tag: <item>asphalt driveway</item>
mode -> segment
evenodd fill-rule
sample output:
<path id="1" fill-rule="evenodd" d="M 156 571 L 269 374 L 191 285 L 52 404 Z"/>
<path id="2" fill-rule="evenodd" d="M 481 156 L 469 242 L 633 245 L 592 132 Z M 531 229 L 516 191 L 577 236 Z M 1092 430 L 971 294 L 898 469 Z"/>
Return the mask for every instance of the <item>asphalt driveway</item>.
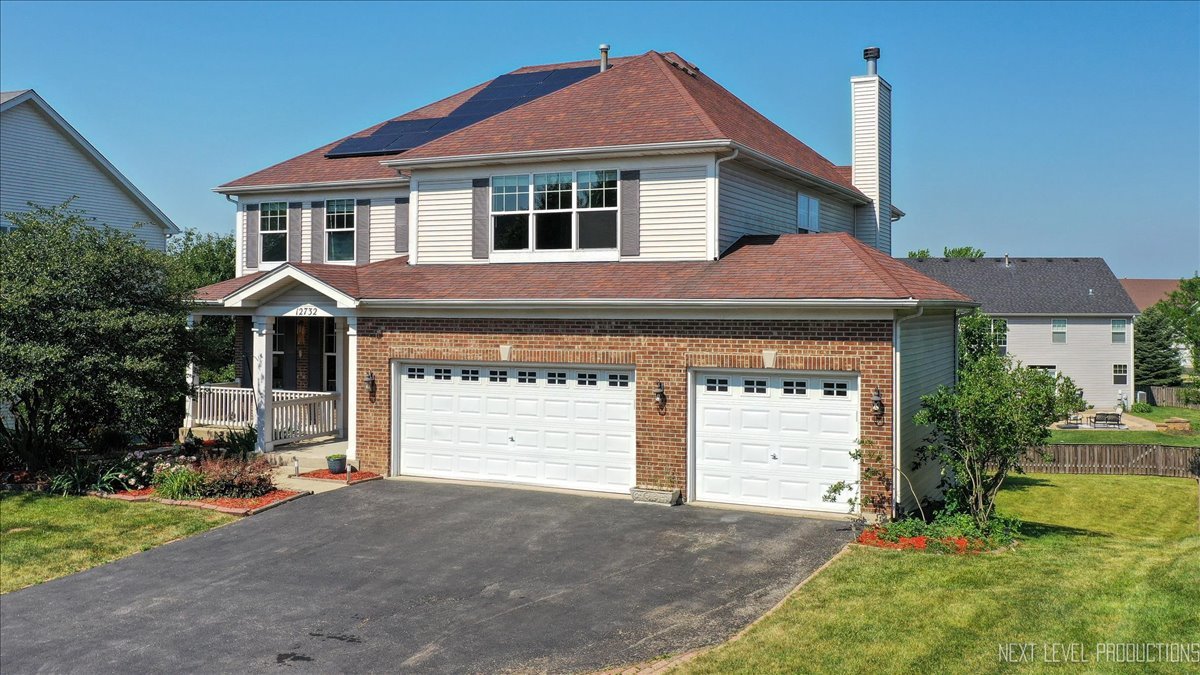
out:
<path id="1" fill-rule="evenodd" d="M 378 481 L 303 499 L 198 536 L 0 598 L 0 670 L 9 675 L 28 672 L 99 671 L 184 672 L 585 671 L 634 662 L 722 641 L 772 606 L 849 540 L 847 523 L 695 507 L 670 508 L 619 500 L 535 491 L 411 481 Z"/>

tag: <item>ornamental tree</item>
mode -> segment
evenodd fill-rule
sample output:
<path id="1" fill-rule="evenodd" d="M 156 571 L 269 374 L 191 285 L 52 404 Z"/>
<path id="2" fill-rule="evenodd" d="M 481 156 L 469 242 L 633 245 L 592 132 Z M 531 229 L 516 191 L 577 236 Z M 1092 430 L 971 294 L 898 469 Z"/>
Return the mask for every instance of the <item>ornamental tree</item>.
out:
<path id="1" fill-rule="evenodd" d="M 1159 304 L 1176 337 L 1185 344 L 1191 353 L 1193 368 L 1200 371 L 1200 273 L 1188 279 L 1182 279 L 1178 288 Z"/>
<path id="2" fill-rule="evenodd" d="M 233 235 L 202 234 L 193 229 L 188 229 L 170 239 L 168 247 L 172 276 L 178 287 L 189 292 L 201 287 L 232 278 L 236 275 L 236 247 Z M 234 376 L 236 355 L 234 351 L 235 327 L 234 317 L 225 316 L 208 316 L 196 326 L 193 333 L 197 363 L 201 382 L 230 381 Z"/>
<path id="3" fill-rule="evenodd" d="M 1134 323 L 1134 360 L 1135 382 L 1140 385 L 1177 386 L 1182 382 L 1182 371 L 1178 350 L 1174 344 L 1173 332 L 1167 318 L 1161 310 L 1160 305 L 1156 304 L 1145 311 Z"/>
<path id="4" fill-rule="evenodd" d="M 178 423 L 186 385 L 182 375 L 189 356 L 189 336 L 185 327 L 185 292 L 172 280 L 167 255 L 145 248 L 130 235 L 110 228 L 91 226 L 83 214 L 67 204 L 48 208 L 31 205 L 31 212 L 6 214 L 16 228 L 0 238 L 0 405 L 11 407 L 12 419 L 0 418 L 0 443 L 32 470 L 51 467 L 64 459 L 68 450 L 134 434 L 155 440 L 169 434 Z"/>
<path id="5" fill-rule="evenodd" d="M 1010 472 L 1022 472 L 1021 463 L 1028 453 L 1045 445 L 1050 435 L 1049 425 L 1082 408 L 1083 404 L 1072 381 L 1063 375 L 1053 377 L 1041 370 L 1025 368 L 1009 357 L 993 353 L 984 353 L 975 358 L 964 361 L 959 370 L 957 383 L 952 387 L 941 386 L 935 393 L 922 397 L 922 408 L 914 418 L 915 423 L 932 429 L 927 445 L 918 450 L 919 462 L 936 460 L 951 473 L 954 492 L 982 530 L 986 530 L 993 515 L 995 497 Z"/>
<path id="6" fill-rule="evenodd" d="M 1001 337 L 1005 335 L 1008 328 L 1004 319 L 994 319 L 977 308 L 958 317 L 958 350 L 961 367 L 986 355 L 999 355 L 1000 351 Z"/>

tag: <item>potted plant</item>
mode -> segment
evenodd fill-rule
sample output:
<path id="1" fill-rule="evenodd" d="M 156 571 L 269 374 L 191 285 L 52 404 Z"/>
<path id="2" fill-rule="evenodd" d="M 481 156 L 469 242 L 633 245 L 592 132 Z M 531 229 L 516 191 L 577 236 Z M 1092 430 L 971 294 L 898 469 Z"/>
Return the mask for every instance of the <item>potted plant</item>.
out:
<path id="1" fill-rule="evenodd" d="M 337 474 L 343 474 L 346 470 L 346 454 L 331 454 L 326 457 L 327 463 L 327 467 L 330 473 Z"/>

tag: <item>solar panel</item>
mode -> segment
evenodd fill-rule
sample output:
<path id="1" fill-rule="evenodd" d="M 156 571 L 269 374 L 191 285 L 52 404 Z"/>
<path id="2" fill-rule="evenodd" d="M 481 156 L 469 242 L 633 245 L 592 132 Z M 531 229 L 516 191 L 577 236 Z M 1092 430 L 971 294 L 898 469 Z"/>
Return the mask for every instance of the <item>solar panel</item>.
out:
<path id="1" fill-rule="evenodd" d="M 598 72 L 594 66 L 501 75 L 445 117 L 394 121 L 387 122 L 369 136 L 347 139 L 324 155 L 328 158 L 396 154 L 409 150 L 508 110 L 564 88 Z"/>

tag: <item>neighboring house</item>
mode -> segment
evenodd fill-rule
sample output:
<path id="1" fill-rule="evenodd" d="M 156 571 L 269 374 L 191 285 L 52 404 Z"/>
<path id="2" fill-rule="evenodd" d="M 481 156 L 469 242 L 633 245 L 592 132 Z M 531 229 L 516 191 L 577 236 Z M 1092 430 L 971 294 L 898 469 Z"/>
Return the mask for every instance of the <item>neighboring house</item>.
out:
<path id="1" fill-rule="evenodd" d="M 1143 279 L 1121 278 L 1120 282 L 1140 312 L 1144 312 L 1148 308 L 1167 298 L 1171 293 L 1179 289 L 1180 279 Z M 1178 344 L 1181 365 L 1185 368 L 1192 368 L 1191 351 L 1183 344 Z"/>
<path id="2" fill-rule="evenodd" d="M 30 202 L 43 206 L 54 206 L 73 198 L 72 207 L 80 210 L 95 223 L 131 233 L 151 248 L 165 250 L 167 236 L 180 232 L 175 224 L 33 90 L 27 90 L 0 93 L 0 233 L 14 226 L 3 214 L 27 211 Z"/>
<path id="3" fill-rule="evenodd" d="M 238 277 L 200 290 L 201 313 L 241 316 L 244 387 L 203 387 L 188 409 L 190 425 L 254 422 L 263 448 L 318 434 L 345 434 L 356 465 L 383 474 L 516 482 L 593 491 L 628 492 L 633 486 L 680 489 L 691 500 L 842 512 L 847 507 L 821 500 L 831 483 L 859 480 L 863 468 L 850 455 L 861 440 L 871 445 L 866 460 L 887 478 L 865 483 L 867 496 L 891 513 L 895 499 L 912 507 L 912 490 L 893 491 L 904 469 L 922 497 L 936 492 L 938 470 L 911 471 L 913 453 L 925 434 L 910 423 L 922 395 L 954 380 L 955 310 L 974 305 L 967 297 L 890 258 L 891 223 L 901 215 L 890 203 L 890 85 L 874 73 L 878 50 L 868 50 L 868 75 L 851 78 L 854 167 L 836 166 L 738 99 L 679 56 L 671 53 L 526 67 L 215 189 L 237 199 Z"/>
<path id="4" fill-rule="evenodd" d="M 1009 258 L 960 259 L 906 259 L 911 267 L 958 290 L 981 303 L 982 310 L 1007 326 L 1005 349 L 1026 366 L 1069 376 L 1083 391 L 1084 400 L 1100 409 L 1112 409 L 1119 400 L 1132 401 L 1133 381 L 1133 320 L 1139 311 L 1102 258 Z"/>

